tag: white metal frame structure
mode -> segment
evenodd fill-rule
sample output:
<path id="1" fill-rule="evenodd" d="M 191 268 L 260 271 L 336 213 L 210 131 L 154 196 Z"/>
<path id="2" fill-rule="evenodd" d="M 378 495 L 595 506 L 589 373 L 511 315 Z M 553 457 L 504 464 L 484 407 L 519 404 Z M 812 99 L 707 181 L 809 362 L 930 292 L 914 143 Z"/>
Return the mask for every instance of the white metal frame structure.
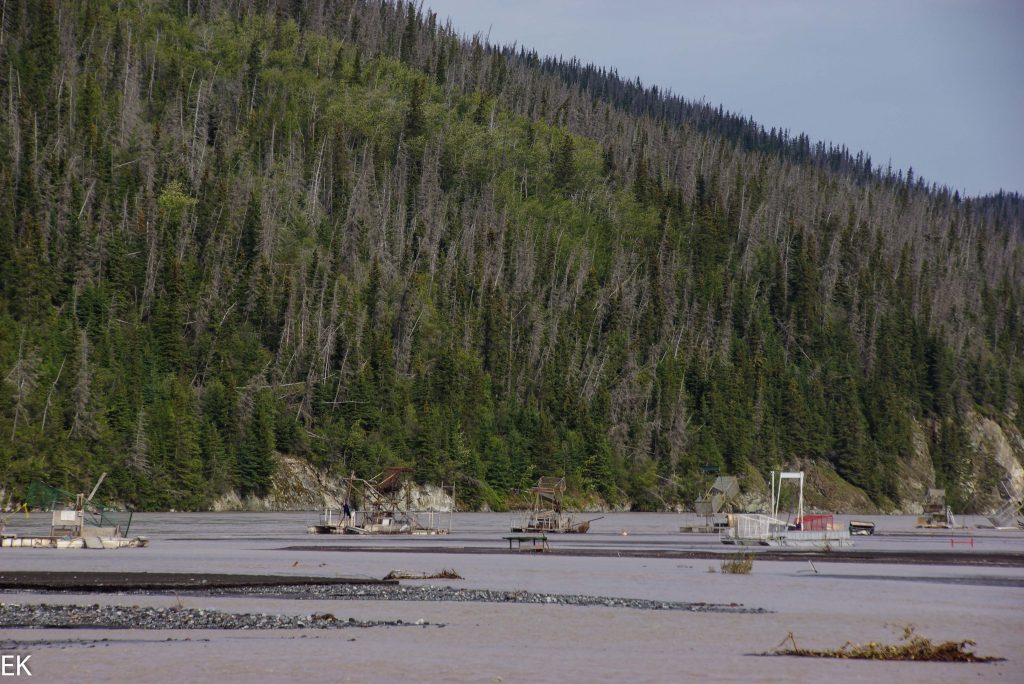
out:
<path id="1" fill-rule="evenodd" d="M 789 521 L 785 521 L 780 518 L 781 498 L 781 488 L 786 481 L 796 481 L 798 489 L 797 517 L 794 523 L 804 524 L 804 498 L 803 493 L 805 476 L 803 472 L 771 471 L 770 483 L 771 487 L 770 515 L 730 515 L 730 526 L 720 534 L 720 540 L 723 544 L 742 545 L 753 545 L 838 548 L 850 545 L 850 534 L 848 530 L 822 529 L 807 530 L 803 529 L 793 529 Z"/>
<path id="2" fill-rule="evenodd" d="M 787 480 L 794 480 L 798 482 L 798 488 L 799 494 L 798 498 L 797 521 L 803 521 L 804 515 L 804 495 L 803 497 L 805 474 L 801 471 L 797 472 L 791 471 L 771 471 L 771 511 L 774 518 L 779 519 L 779 512 L 782 484 Z"/>

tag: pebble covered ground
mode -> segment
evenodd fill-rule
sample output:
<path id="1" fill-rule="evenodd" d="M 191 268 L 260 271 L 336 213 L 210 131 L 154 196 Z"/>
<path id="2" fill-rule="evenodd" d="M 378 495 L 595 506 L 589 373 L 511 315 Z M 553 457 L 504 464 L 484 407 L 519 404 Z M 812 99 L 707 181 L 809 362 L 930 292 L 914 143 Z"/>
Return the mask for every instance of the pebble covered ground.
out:
<path id="1" fill-rule="evenodd" d="M 86 606 L 43 604 L 0 604 L 0 627 L 119 629 L 163 630 L 169 629 L 266 630 L 293 629 L 332 629 L 356 627 L 380 627 L 431 626 L 427 621 L 405 622 L 401 620 L 387 621 L 362 621 L 351 618 L 341 619 L 329 613 L 298 616 L 243 613 L 239 614 L 200 609 L 109 606 L 93 605 Z"/>
<path id="2" fill-rule="evenodd" d="M 626 608 L 645 610 L 669 610 L 716 613 L 767 613 L 766 609 L 749 607 L 736 603 L 676 602 L 570 594 L 552 594 L 523 591 L 504 591 L 480 589 L 464 589 L 447 586 L 355 585 L 301 585 L 297 586 L 255 587 L 240 589 L 215 589 L 203 592 L 204 595 L 245 596 L 267 596 L 276 598 L 305 599 L 416 601 L 485 602 L 494 603 L 547 604 L 574 606 L 592 606 Z"/>
<path id="3" fill-rule="evenodd" d="M 430 624 L 421 620 L 414 623 L 395 621 L 358 621 L 354 619 L 339 619 L 329 613 L 300 616 L 257 614 L 235 614 L 212 610 L 89 605 L 17 604 L 0 604 L 0 627 L 139 629 L 331 629 L 345 627 L 384 627 Z M 477 602 L 612 607 L 645 610 L 666 610 L 711 613 L 767 613 L 765 609 L 745 607 L 741 604 L 722 604 L 654 601 L 650 600 L 580 595 L 546 594 L 523 591 L 497 591 L 481 589 L 465 589 L 443 586 L 414 586 L 288 585 L 290 586 L 217 589 L 188 593 L 192 595 L 223 596 L 254 596 L 272 598 L 331 600 L 422 601 Z"/>

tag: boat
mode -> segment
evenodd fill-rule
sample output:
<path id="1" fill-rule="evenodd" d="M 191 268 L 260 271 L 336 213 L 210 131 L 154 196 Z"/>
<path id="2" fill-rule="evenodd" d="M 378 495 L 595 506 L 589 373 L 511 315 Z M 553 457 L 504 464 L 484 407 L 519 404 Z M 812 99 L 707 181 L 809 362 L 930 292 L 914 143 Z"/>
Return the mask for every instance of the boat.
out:
<path id="1" fill-rule="evenodd" d="M 850 521 L 848 524 L 848 528 L 851 535 L 862 536 L 873 535 L 875 530 L 875 523 L 863 521 Z"/>

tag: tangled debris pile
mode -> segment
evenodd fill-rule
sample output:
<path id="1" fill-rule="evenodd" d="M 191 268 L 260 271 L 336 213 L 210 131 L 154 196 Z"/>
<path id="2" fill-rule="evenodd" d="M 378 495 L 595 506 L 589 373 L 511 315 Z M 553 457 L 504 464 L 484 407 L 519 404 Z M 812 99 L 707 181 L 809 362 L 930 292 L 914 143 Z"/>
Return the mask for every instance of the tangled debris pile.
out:
<path id="1" fill-rule="evenodd" d="M 886 644 L 875 642 L 857 644 L 848 641 L 838 649 L 805 649 L 797 646 L 794 635 L 791 631 L 774 651 L 763 655 L 783 655 L 809 657 L 895 661 L 958 662 L 976 663 L 1004 661 L 1004 658 L 977 655 L 966 649 L 977 645 L 973 640 L 949 641 L 935 643 L 926 637 L 917 634 L 913 625 L 908 625 L 903 628 L 903 634 L 898 644 Z M 781 648 L 789 642 L 791 648 Z"/>
<path id="2" fill-rule="evenodd" d="M 385 580 L 416 580 L 439 579 L 464 579 L 458 572 L 450 568 L 444 568 L 440 571 L 432 573 L 401 570 L 393 570 L 384 577 Z"/>
<path id="3" fill-rule="evenodd" d="M 352 618 L 342 619 L 328 613 L 299 616 L 259 614 L 234 614 L 214 610 L 192 609 L 176 607 L 166 608 L 89 605 L 85 606 L 42 604 L 0 604 L 0 627 L 122 629 L 143 629 L 152 630 L 175 629 L 258 630 L 279 629 L 334 629 L 352 627 L 376 627 L 427 626 L 432 624 L 423 620 L 408 623 L 402 620 L 384 621 L 360 621 Z"/>

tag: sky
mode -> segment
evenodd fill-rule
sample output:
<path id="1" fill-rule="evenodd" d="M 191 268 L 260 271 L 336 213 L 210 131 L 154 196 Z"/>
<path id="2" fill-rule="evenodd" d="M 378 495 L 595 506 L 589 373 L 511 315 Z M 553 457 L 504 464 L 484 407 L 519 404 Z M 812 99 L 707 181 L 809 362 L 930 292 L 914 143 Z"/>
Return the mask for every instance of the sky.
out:
<path id="1" fill-rule="evenodd" d="M 488 34 L 492 43 L 515 43 L 547 55 L 579 58 L 583 62 L 616 68 L 620 76 L 639 79 L 692 100 L 701 100 L 750 117 L 766 128 L 777 127 L 868 153 L 876 166 L 891 162 L 894 169 L 913 168 L 915 175 L 973 196 L 1004 190 L 1024 193 L 1024 3 L 1020 0 L 707 0 L 425 0 L 425 4 L 463 35 Z"/>

